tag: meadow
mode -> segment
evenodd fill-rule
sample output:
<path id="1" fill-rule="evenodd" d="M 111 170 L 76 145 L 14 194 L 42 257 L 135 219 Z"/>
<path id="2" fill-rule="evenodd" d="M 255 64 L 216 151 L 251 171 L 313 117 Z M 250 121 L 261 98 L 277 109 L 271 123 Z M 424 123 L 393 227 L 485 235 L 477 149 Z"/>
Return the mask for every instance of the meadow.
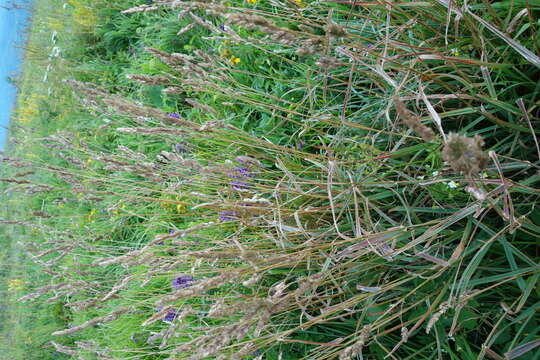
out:
<path id="1" fill-rule="evenodd" d="M 10 127 L 10 142 L 1 159 L 1 192 L 0 352 L 5 359 L 261 359 L 276 360 L 314 359 L 495 359 L 540 359 L 540 211 L 537 206 L 540 176 L 540 82 L 540 3 L 528 1 L 446 1 L 252 0 L 240 1 L 36 0 L 16 109 Z"/>

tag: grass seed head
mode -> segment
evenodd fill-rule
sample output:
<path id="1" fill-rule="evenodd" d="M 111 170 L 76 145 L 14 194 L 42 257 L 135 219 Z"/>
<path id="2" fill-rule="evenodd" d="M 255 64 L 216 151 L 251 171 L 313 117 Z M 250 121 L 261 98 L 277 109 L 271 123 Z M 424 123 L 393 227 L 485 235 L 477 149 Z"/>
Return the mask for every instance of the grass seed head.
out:
<path id="1" fill-rule="evenodd" d="M 405 105 L 397 96 L 393 99 L 397 114 L 402 121 L 419 136 L 425 141 L 429 142 L 435 140 L 435 134 L 433 130 L 420 122 L 419 117 L 415 115 L 407 109 Z"/>
<path id="2" fill-rule="evenodd" d="M 444 145 L 442 153 L 443 158 L 451 167 L 456 172 L 471 176 L 479 174 L 486 166 L 489 158 L 487 154 L 482 149 L 484 142 L 481 136 L 476 135 L 472 138 L 460 135 L 455 133 L 451 133 Z"/>

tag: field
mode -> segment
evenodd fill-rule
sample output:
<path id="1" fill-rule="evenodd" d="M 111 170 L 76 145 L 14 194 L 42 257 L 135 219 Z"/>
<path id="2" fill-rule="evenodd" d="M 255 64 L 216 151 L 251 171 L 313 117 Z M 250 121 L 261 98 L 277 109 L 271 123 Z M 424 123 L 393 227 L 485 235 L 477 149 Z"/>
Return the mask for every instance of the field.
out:
<path id="1" fill-rule="evenodd" d="M 540 3 L 532 1 L 384 1 L 234 0 L 228 1 L 36 0 L 16 109 L 10 127 L 10 140 L 0 166 L 1 213 L 0 331 L 2 359 L 280 359 L 453 359 L 540 360 L 540 211 L 537 206 L 540 193 L 540 56 Z"/>

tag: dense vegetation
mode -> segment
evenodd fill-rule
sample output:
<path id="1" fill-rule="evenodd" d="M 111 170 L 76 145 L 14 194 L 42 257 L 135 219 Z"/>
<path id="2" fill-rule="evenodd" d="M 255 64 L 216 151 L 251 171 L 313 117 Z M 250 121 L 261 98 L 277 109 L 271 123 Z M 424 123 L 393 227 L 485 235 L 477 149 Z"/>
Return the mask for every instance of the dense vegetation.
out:
<path id="1" fill-rule="evenodd" d="M 286 0 L 209 1 L 37 0 L 9 146 L 2 160 L 2 287 L 6 295 L 1 301 L 2 353 L 10 359 L 496 359 L 540 359 L 539 212 L 540 149 L 539 145 L 540 5 L 526 1 L 429 1 L 379 2 Z"/>

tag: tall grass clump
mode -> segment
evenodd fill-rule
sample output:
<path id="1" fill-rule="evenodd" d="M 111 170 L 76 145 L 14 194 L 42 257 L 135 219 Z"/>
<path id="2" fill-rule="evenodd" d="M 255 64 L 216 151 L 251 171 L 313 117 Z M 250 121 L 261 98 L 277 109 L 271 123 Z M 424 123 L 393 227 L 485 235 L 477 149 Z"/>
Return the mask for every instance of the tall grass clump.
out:
<path id="1" fill-rule="evenodd" d="M 33 159 L 4 157 L 12 172 L 2 179 L 8 193 L 25 204 L 21 215 L 2 221 L 33 233 L 18 242 L 44 275 L 18 301 L 55 304 L 65 324 L 54 329 L 45 346 L 63 356 L 87 359 L 539 359 L 539 254 L 540 214 L 537 208 L 540 154 L 537 136 L 539 77 L 537 4 L 518 2 L 453 2 L 430 0 L 425 2 L 285 1 L 124 1 L 113 4 L 96 0 L 69 2 L 93 13 L 92 24 L 73 20 L 79 40 L 93 45 L 71 50 L 59 89 L 70 92 L 72 122 L 53 132 L 33 138 L 24 126 L 16 134 L 27 134 L 26 146 L 38 151 Z"/>

